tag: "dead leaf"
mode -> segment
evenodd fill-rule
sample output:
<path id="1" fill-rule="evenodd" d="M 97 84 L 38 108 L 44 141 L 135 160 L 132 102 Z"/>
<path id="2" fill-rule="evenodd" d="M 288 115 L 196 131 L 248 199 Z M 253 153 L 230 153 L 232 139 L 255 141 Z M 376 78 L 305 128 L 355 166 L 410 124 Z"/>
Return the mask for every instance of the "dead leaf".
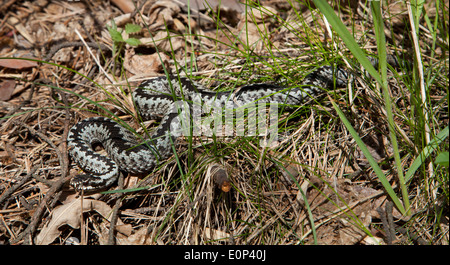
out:
<path id="1" fill-rule="evenodd" d="M 273 16 L 277 15 L 278 12 L 274 8 L 266 6 L 264 6 L 260 8 L 251 8 L 249 13 L 247 14 L 248 20 L 255 20 L 255 22 L 259 24 L 260 23 L 264 21 L 266 19 Z"/>
<path id="2" fill-rule="evenodd" d="M 189 8 L 192 10 L 199 11 L 203 11 L 210 8 L 214 10 L 220 6 L 220 10 L 231 10 L 239 12 L 243 12 L 244 8 L 244 4 L 240 3 L 240 1 L 236 0 L 180 0 L 178 1 L 182 3 L 187 7 L 189 3 Z"/>
<path id="3" fill-rule="evenodd" d="M 15 82 L 14 80 L 6 79 L 1 81 L 0 82 L 0 100 L 4 101 L 8 101 L 11 97 L 14 91 L 15 86 Z"/>
<path id="4" fill-rule="evenodd" d="M 21 21 L 21 20 L 13 16 L 12 16 L 8 18 L 8 22 L 9 24 L 14 26 L 14 28 L 30 43 L 24 43 L 22 42 L 21 44 L 27 47 L 35 43 L 35 39 L 32 35 L 24 25 L 25 24 L 20 23 Z"/>
<path id="5" fill-rule="evenodd" d="M 184 24 L 178 19 L 174 19 L 174 27 L 176 31 L 181 32 L 186 32 L 186 28 Z M 195 28 L 195 26 L 192 27 Z"/>
<path id="6" fill-rule="evenodd" d="M 116 5 L 125 13 L 130 13 L 134 11 L 135 7 L 132 1 L 130 0 L 112 0 L 112 2 Z"/>
<path id="7" fill-rule="evenodd" d="M 38 65 L 37 62 L 23 59 L 0 59 L 0 66 L 3 67 L 13 69 L 23 69 L 35 67 Z"/>
<path id="8" fill-rule="evenodd" d="M 356 225 L 349 222 L 346 219 L 342 218 L 340 219 L 341 223 L 341 226 L 338 232 L 339 244 L 344 245 L 352 245 L 356 244 L 362 240 L 366 235 L 366 234 L 361 228 L 356 226 Z"/>
<path id="9" fill-rule="evenodd" d="M 230 234 L 223 231 L 206 227 L 204 231 L 204 233 L 205 237 L 211 240 L 215 241 L 220 240 L 224 240 L 229 238 L 230 236 Z"/>
<path id="10" fill-rule="evenodd" d="M 382 238 L 374 236 L 367 236 L 360 242 L 366 245 L 386 245 Z"/>
<path id="11" fill-rule="evenodd" d="M 138 55 L 134 54 L 134 50 L 127 50 L 125 56 L 124 64 L 124 68 L 130 72 L 136 75 L 140 75 L 147 76 L 162 72 L 163 68 L 164 63 L 168 68 L 168 60 L 167 56 L 163 53 L 156 53 L 148 55 Z"/>
<path id="12" fill-rule="evenodd" d="M 268 18 L 277 14 L 276 10 L 270 7 L 263 7 L 259 8 L 251 8 L 248 13 L 247 17 L 248 21 L 243 20 L 238 24 L 235 34 L 241 41 L 243 43 L 250 47 L 254 47 L 255 51 L 259 51 L 264 48 L 264 43 L 262 40 L 261 32 L 262 33 L 266 32 L 270 22 Z M 253 22 L 247 22 L 251 20 Z"/>
<path id="13" fill-rule="evenodd" d="M 180 6 L 172 1 L 158 1 L 153 4 L 150 10 L 150 15 L 147 23 L 150 25 L 150 31 L 164 30 L 169 27 L 173 24 L 173 18 L 181 11 Z"/>
<path id="14" fill-rule="evenodd" d="M 141 38 L 140 40 L 142 44 L 151 47 L 159 47 L 157 48 L 163 51 L 176 51 L 184 46 L 184 42 L 183 38 L 176 35 L 177 34 L 172 34 L 165 31 L 159 31 L 152 37 L 154 38 Z"/>
<path id="15" fill-rule="evenodd" d="M 4 166 L 3 165 L 9 164 L 13 161 L 11 157 L 8 153 L 7 151 L 0 151 L 0 166 Z"/>
<path id="16" fill-rule="evenodd" d="M 129 236 L 125 236 L 118 234 L 116 237 L 116 243 L 119 245 L 149 245 L 153 244 L 152 239 L 148 234 L 148 228 L 146 227 L 142 227 L 139 229 L 133 234 Z"/>
<path id="17" fill-rule="evenodd" d="M 35 243 L 39 245 L 46 245 L 52 243 L 61 233 L 60 228 L 64 225 L 68 225 L 75 229 L 80 228 L 80 221 L 81 211 L 85 212 L 96 211 L 106 219 L 110 221 L 112 209 L 106 202 L 83 198 L 83 207 L 81 207 L 81 197 L 69 203 L 56 207 L 51 213 L 49 221 L 35 238 Z M 119 219 L 117 223 L 118 228 L 124 227 L 123 222 Z M 131 231 L 128 227 L 127 229 L 123 229 L 123 231 Z M 120 233 L 121 230 L 117 229 Z"/>

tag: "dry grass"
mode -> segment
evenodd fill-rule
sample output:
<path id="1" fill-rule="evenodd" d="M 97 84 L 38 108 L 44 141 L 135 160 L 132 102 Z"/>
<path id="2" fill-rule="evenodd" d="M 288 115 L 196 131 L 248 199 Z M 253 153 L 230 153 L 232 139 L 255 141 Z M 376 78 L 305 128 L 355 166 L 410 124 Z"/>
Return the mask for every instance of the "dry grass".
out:
<path id="1" fill-rule="evenodd" d="M 0 102 L 0 244 L 65 244 L 75 239 L 87 244 L 355 244 L 386 243 L 386 225 L 382 220 L 383 211 L 401 227 L 396 233 L 396 244 L 448 244 L 448 175 L 442 168 L 434 167 L 436 178 L 431 178 L 427 167 L 419 172 L 409 187 L 413 216 L 407 219 L 395 210 L 386 210 L 387 196 L 366 160 L 329 102 L 330 97 L 340 105 L 394 186 L 396 182 L 386 120 L 380 98 L 368 77 L 360 77 L 351 88 L 330 92 L 328 97 L 281 113 L 279 122 L 280 144 L 271 149 L 261 149 L 258 137 L 215 138 L 199 137 L 178 139 L 175 155 L 147 176 L 125 176 L 115 189 L 128 191 L 80 197 L 67 183 L 79 170 L 68 156 L 65 140 L 69 127 L 84 117 L 112 114 L 142 134 L 128 92 L 141 80 L 168 71 L 176 73 L 183 69 L 189 75 L 213 89 L 227 90 L 250 82 L 276 82 L 290 85 L 301 82 L 301 78 L 318 66 L 338 60 L 357 70 L 341 43 L 326 36 L 326 26 L 315 11 L 296 4 L 295 10 L 279 1 L 267 1 L 267 5 L 279 11 L 278 17 L 268 17 L 243 25 L 224 12 L 219 20 L 211 12 L 200 19 L 169 7 L 152 8 L 151 4 L 143 6 L 143 14 L 154 21 L 137 38 L 149 38 L 148 32 L 168 36 L 160 15 L 165 19 L 173 37 L 137 48 L 126 47 L 111 54 L 112 42 L 105 25 L 123 13 L 99 0 L 86 6 L 83 2 L 39 1 L 12 3 L 0 23 L 1 50 L 0 57 L 28 57 L 46 59 L 37 66 L 23 69 L 0 68 L 0 78 L 15 80 L 15 87 L 9 99 Z M 408 74 L 391 74 L 389 86 L 395 106 L 403 163 L 407 168 L 421 150 L 411 110 Z M 434 108 L 436 128 L 443 128 L 448 121 L 448 40 L 443 39 L 430 59 L 441 73 L 429 72 L 437 77 L 430 89 L 430 102 Z M 366 51 L 375 53 L 369 19 L 348 8 L 342 7 L 340 15 Z M 389 10 L 392 15 L 392 30 L 388 36 L 397 53 L 408 51 L 411 45 L 404 31 L 404 5 L 392 5 Z M 214 162 L 226 169 L 233 188 L 224 193 L 214 182 Z M 430 56 L 428 35 L 424 33 L 422 43 L 425 56 Z M 145 26 L 137 14 L 130 22 Z M 134 58 L 137 62 L 124 68 L 123 57 L 128 64 Z M 81 43 L 76 31 L 90 44 Z M 249 48 L 246 44 L 257 40 L 257 44 Z M 444 1 L 445 8 L 448 16 L 448 1 Z M 139 60 L 154 63 L 145 66 Z M 60 43 L 68 46 L 55 50 Z M 441 148 L 448 151 L 448 142 Z M 92 207 L 80 206 L 89 202 Z M 99 58 L 97 63 L 90 53 Z"/>

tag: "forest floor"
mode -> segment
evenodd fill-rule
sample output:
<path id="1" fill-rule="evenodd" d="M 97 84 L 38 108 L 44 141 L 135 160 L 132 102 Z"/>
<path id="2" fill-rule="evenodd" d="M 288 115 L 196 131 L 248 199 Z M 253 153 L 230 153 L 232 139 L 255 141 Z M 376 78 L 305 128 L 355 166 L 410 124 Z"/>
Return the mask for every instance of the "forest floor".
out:
<path id="1" fill-rule="evenodd" d="M 402 168 L 416 170 L 407 179 L 408 215 L 393 205 L 393 199 L 331 103 L 335 102 L 351 122 L 402 204 L 406 202 L 396 166 L 395 151 L 389 129 L 385 103 L 379 86 L 367 75 L 318 9 L 308 1 L 266 1 L 239 3 L 233 0 L 211 1 L 209 8 L 184 1 L 133 1 L 122 0 L 110 1 L 2 1 L 0 24 L 0 244 L 209 244 L 218 245 L 241 244 L 261 245 L 308 244 L 436 244 L 449 244 L 448 139 L 435 138 L 448 132 L 448 1 L 428 1 L 423 10 L 417 42 L 412 37 L 408 8 L 402 1 L 382 6 L 388 52 L 410 62 L 399 69 L 388 68 L 388 82 Z M 293 87 L 319 66 L 338 64 L 359 76 L 346 88 L 328 91 L 327 96 L 307 101 L 303 105 L 279 110 L 279 143 L 269 147 L 260 147 L 261 136 L 239 137 L 181 137 L 175 142 L 173 156 L 146 175 L 125 174 L 109 191 L 82 195 L 69 185 L 70 179 L 82 171 L 69 156 L 66 140 L 69 129 L 81 119 L 96 116 L 107 116 L 128 124 L 141 136 L 154 128 L 155 121 L 140 123 L 129 93 L 142 81 L 169 73 L 185 76 L 215 91 L 230 91 L 250 83 L 266 83 Z M 357 1 L 352 6 L 333 1 L 335 12 L 367 55 L 377 55 L 377 47 L 370 8 Z M 421 52 L 424 73 L 425 95 L 418 88 L 415 54 L 418 48 Z M 222 170 L 227 185 L 216 185 L 216 169 Z M 423 150 L 430 150 L 415 168 Z"/>

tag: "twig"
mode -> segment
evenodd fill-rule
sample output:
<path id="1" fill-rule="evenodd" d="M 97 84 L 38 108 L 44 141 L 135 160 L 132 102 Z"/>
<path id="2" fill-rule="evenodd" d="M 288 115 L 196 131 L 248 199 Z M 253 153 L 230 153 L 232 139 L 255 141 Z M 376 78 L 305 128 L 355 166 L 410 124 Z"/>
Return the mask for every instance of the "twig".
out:
<path id="1" fill-rule="evenodd" d="M 47 193 L 45 197 L 39 206 L 36 210 L 33 216 L 29 225 L 18 237 L 11 241 L 11 244 L 17 244 L 19 241 L 24 240 L 24 244 L 31 244 L 32 242 L 31 237 L 34 233 L 38 224 L 42 221 L 41 218 L 42 215 L 47 208 L 47 204 L 52 198 L 55 193 L 59 191 L 64 184 L 65 183 L 70 180 L 70 177 L 64 177 L 58 181 L 54 183 L 54 184 Z"/>
<path id="2" fill-rule="evenodd" d="M 21 121 L 17 120 L 14 120 L 13 123 L 20 126 L 25 127 L 30 133 L 35 135 L 39 137 L 41 139 L 46 142 L 54 149 L 58 156 L 59 157 L 61 158 L 61 152 L 60 151 L 54 143 L 45 135 L 35 130 L 35 129 Z M 61 159 L 60 158 L 60 163 L 61 161 Z"/>
<path id="3" fill-rule="evenodd" d="M 403 227 L 398 225 L 394 223 L 392 214 L 393 208 L 393 203 L 389 201 L 386 202 L 385 211 L 378 207 L 377 211 L 380 215 L 386 235 L 386 243 L 389 245 L 394 244 L 396 239 L 395 234 L 396 231 L 408 237 L 417 244 L 422 245 L 427 245 L 428 243 L 416 234 Z"/>
<path id="4" fill-rule="evenodd" d="M 45 79 L 38 79 L 33 82 L 31 86 L 31 90 L 29 95 L 27 99 L 23 100 L 19 105 L 13 107 L 5 116 L 6 117 L 11 116 L 18 111 L 23 107 L 28 104 L 30 103 L 35 91 L 35 86 L 37 82 L 49 82 Z M 0 125 L 7 120 L 0 119 Z"/>
<path id="5" fill-rule="evenodd" d="M 30 171 L 31 172 L 28 172 L 26 176 L 19 181 L 3 193 L 0 197 L 0 206 L 4 200 L 9 198 L 14 192 L 31 179 L 32 179 L 34 173 L 36 172 L 40 165 L 35 165 L 37 166 L 32 167 Z"/>
<path id="6" fill-rule="evenodd" d="M 121 194 L 117 199 L 113 209 L 110 223 L 110 227 L 108 237 L 108 245 L 114 245 L 115 241 L 116 223 L 118 219 L 118 212 L 121 205 L 123 193 L 121 193 Z M 123 189 L 124 182 L 124 178 L 123 174 L 119 174 L 118 185 L 118 189 Z"/>
<path id="7" fill-rule="evenodd" d="M 65 183 L 70 180 L 71 176 L 67 176 L 68 170 L 68 157 L 66 145 L 65 141 L 63 141 L 62 146 L 62 150 L 66 150 L 63 154 L 57 147 L 48 137 L 22 122 L 17 120 L 13 122 L 28 129 L 31 133 L 36 135 L 40 138 L 46 142 L 53 148 L 57 155 L 59 159 L 61 171 L 61 179 L 53 183 L 52 187 L 50 188 L 45 197 L 37 208 L 28 226 L 18 237 L 11 241 L 11 244 L 15 244 L 20 241 L 24 240 L 23 244 L 32 244 L 32 236 L 35 232 L 37 227 L 42 220 L 42 216 L 47 208 L 49 203 L 53 205 L 57 197 L 59 197 L 55 195 L 62 193 L 58 193 Z M 66 139 L 69 129 L 69 115 L 66 115 L 64 126 L 63 139 Z M 60 94 L 63 100 L 67 107 L 67 100 L 64 94 Z M 66 114 L 68 113 L 68 109 L 66 107 Z"/>
<path id="8" fill-rule="evenodd" d="M 386 204 L 385 209 L 387 220 L 388 228 L 387 226 L 388 230 L 387 232 L 390 238 L 391 243 L 395 241 L 396 240 L 395 233 L 395 226 L 392 213 L 393 213 L 393 204 L 391 201 L 387 201 Z"/>
<path id="9" fill-rule="evenodd" d="M 385 209 L 387 210 L 383 210 L 380 206 L 377 210 L 380 216 L 386 236 L 386 244 L 388 245 L 392 245 L 395 239 L 395 232 L 393 218 L 392 214 L 393 206 L 392 202 L 388 201 L 387 203 L 386 201 Z"/>
<path id="10" fill-rule="evenodd" d="M 412 241 L 419 245 L 428 245 L 429 243 L 421 238 L 416 234 L 401 226 L 395 225 L 395 229 L 400 233 L 404 235 L 409 237 Z"/>
<path id="11" fill-rule="evenodd" d="M 419 32 L 416 32 L 416 26 L 414 16 L 411 5 L 411 3 L 407 0 L 407 7 L 410 24 L 411 32 L 411 36 L 413 41 L 414 49 L 414 53 L 416 57 L 417 67 L 418 80 L 417 81 L 419 84 L 422 103 L 422 108 L 424 120 L 425 144 L 426 146 L 431 140 L 431 131 L 429 125 L 429 121 L 427 100 L 427 96 L 425 84 L 424 74 L 419 41 L 417 37 Z M 434 169 L 431 160 L 428 164 L 429 177 L 434 175 Z"/>
<path id="12" fill-rule="evenodd" d="M 87 41 L 86 43 L 77 29 L 75 29 L 75 33 L 77 34 L 81 41 L 86 47 L 89 53 L 92 57 L 101 71 L 102 71 L 106 78 L 112 83 L 116 82 L 109 76 L 105 70 L 101 65 L 97 57 L 95 56 L 94 55 L 89 47 L 91 47 L 88 43 Z M 98 43 L 96 47 L 98 47 L 101 45 L 99 44 Z"/>
<path id="13" fill-rule="evenodd" d="M 47 55 L 44 59 L 45 61 L 49 61 L 54 55 L 57 52 L 61 49 L 69 47 L 83 47 L 87 46 L 93 48 L 103 50 L 109 50 L 109 47 L 104 44 L 100 43 L 87 42 L 83 42 L 79 41 L 81 42 L 67 42 L 56 45 L 51 48 Z"/>

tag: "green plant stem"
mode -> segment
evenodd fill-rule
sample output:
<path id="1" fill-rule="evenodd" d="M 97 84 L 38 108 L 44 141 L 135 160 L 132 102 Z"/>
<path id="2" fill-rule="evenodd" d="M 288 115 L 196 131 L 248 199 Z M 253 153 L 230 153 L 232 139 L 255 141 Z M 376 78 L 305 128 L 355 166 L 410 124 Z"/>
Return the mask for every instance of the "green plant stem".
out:
<path id="1" fill-rule="evenodd" d="M 381 14 L 381 7 L 379 1 L 371 1 L 372 10 L 373 14 L 379 55 L 379 59 L 382 75 L 379 74 L 366 57 L 364 53 L 338 17 L 336 15 L 331 7 L 324 1 L 314 0 L 315 5 L 319 8 L 349 49 L 361 64 L 374 79 L 379 83 L 382 88 L 385 104 L 391 141 L 394 151 L 394 158 L 396 163 L 396 167 L 402 193 L 403 206 L 399 201 L 391 186 L 375 161 L 368 151 L 366 146 L 362 142 L 358 145 L 364 153 L 378 177 L 394 202 L 396 206 L 402 214 L 409 215 L 409 201 L 407 187 L 405 184 L 404 178 L 395 130 L 395 124 L 393 118 L 392 107 L 387 82 L 387 76 L 386 47 L 384 35 L 384 26 Z M 339 109 L 335 103 L 332 104 L 338 112 L 341 119 L 347 121 L 346 126 L 349 131 L 353 130 L 352 136 L 357 140 L 359 137 L 343 114 Z"/>
<path id="2" fill-rule="evenodd" d="M 381 6 L 379 1 L 371 1 L 371 7 L 374 20 L 374 25 L 377 42 L 377 47 L 379 58 L 379 65 L 381 77 L 381 81 L 382 92 L 385 103 L 385 107 L 387 115 L 390 139 L 393 149 L 394 157 L 403 200 L 404 207 L 407 215 L 410 215 L 410 205 L 407 186 L 406 185 L 404 176 L 402 163 L 395 130 L 395 125 L 393 117 L 391 98 L 388 88 L 387 75 L 387 59 L 386 45 L 384 31 L 384 23 L 381 12 Z"/>

